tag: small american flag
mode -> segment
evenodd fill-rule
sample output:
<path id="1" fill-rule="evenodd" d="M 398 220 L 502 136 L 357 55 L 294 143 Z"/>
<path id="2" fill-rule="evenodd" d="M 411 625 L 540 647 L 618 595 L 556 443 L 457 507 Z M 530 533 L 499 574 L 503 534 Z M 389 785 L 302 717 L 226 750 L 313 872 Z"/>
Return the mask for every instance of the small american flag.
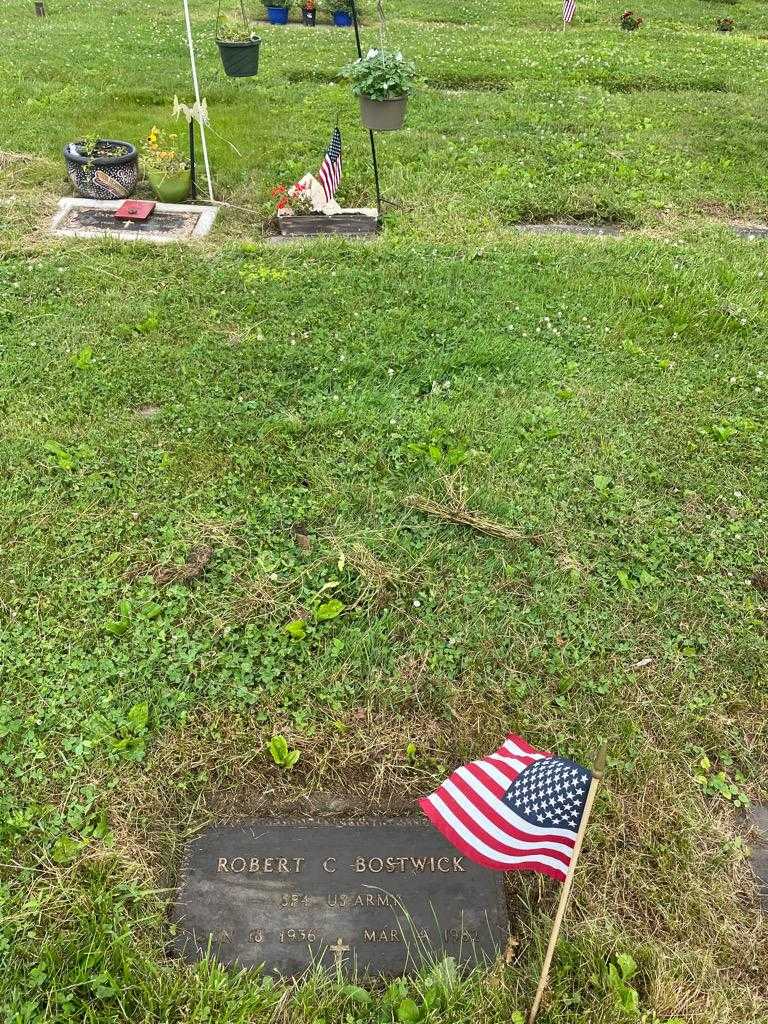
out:
<path id="1" fill-rule="evenodd" d="M 576 8 L 576 0 L 563 0 L 563 20 L 564 24 L 569 25 L 572 23 Z"/>
<path id="2" fill-rule="evenodd" d="M 342 144 L 340 131 L 338 125 L 334 130 L 330 143 L 325 155 L 318 177 L 324 191 L 326 202 L 330 201 L 337 189 L 341 178 L 342 170 Z"/>
<path id="3" fill-rule="evenodd" d="M 497 751 L 458 769 L 431 795 L 420 800 L 420 806 L 435 827 L 467 857 L 489 868 L 500 870 L 532 870 L 565 882 L 592 779 L 590 771 L 567 759 L 533 748 L 520 737 L 511 733 Z"/>

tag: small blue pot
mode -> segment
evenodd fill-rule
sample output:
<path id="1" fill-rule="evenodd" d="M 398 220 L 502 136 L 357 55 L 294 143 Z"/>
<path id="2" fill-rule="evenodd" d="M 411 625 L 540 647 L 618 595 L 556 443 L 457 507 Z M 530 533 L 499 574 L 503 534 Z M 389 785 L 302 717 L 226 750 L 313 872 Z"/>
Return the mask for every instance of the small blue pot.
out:
<path id="1" fill-rule="evenodd" d="M 269 23 L 277 25 L 283 25 L 288 23 L 288 18 L 289 8 L 286 6 L 267 6 L 266 9 L 267 19 Z"/>
<path id="2" fill-rule="evenodd" d="M 333 14 L 333 24 L 338 27 L 351 27 L 353 24 L 353 20 L 351 15 L 344 11 L 335 11 Z"/>

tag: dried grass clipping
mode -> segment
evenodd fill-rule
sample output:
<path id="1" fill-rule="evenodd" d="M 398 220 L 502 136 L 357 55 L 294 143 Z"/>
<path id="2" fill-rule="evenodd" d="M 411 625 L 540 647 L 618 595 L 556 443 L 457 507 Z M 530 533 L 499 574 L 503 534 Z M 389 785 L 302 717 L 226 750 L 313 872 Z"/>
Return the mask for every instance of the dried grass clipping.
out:
<path id="1" fill-rule="evenodd" d="M 487 518 L 481 514 L 467 509 L 462 495 L 458 495 L 449 487 L 449 501 L 440 503 L 419 495 L 410 495 L 403 499 L 403 504 L 424 514 L 440 520 L 469 528 L 488 536 L 508 541 L 533 541 L 537 539 L 534 535 L 527 535 Z"/>

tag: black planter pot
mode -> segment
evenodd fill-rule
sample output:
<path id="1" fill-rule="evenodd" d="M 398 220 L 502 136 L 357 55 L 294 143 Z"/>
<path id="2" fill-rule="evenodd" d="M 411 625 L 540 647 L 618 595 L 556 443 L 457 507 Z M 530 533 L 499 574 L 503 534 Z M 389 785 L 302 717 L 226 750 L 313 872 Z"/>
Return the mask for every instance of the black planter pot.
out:
<path id="1" fill-rule="evenodd" d="M 254 37 L 250 41 L 236 42 L 217 40 L 217 44 L 226 74 L 231 77 L 251 77 L 256 75 L 258 70 L 260 46 L 260 37 Z"/>
<path id="2" fill-rule="evenodd" d="M 118 140 L 98 140 L 98 148 L 105 154 L 95 157 L 84 155 L 77 150 L 83 143 L 69 143 L 63 150 L 68 177 L 76 193 L 85 198 L 100 200 L 113 200 L 128 198 L 135 189 L 138 177 L 138 154 L 136 148 L 130 143 Z"/>
<path id="3" fill-rule="evenodd" d="M 301 8 L 302 15 L 302 25 L 310 27 L 316 27 L 316 9 L 309 10 L 303 7 Z"/>

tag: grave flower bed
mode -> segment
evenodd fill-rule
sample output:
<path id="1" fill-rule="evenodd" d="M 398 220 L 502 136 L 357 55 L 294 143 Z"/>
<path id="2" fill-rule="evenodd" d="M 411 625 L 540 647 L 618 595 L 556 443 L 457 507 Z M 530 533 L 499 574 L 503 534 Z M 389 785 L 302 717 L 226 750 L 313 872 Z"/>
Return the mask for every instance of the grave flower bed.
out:
<path id="1" fill-rule="evenodd" d="M 323 234 L 364 235 L 375 234 L 378 228 L 375 211 L 342 209 L 334 199 L 325 200 L 320 183 L 310 174 L 301 181 L 289 187 L 283 184 L 276 186 L 271 194 L 276 201 L 276 221 L 280 234 L 284 236 L 305 236 Z"/>

